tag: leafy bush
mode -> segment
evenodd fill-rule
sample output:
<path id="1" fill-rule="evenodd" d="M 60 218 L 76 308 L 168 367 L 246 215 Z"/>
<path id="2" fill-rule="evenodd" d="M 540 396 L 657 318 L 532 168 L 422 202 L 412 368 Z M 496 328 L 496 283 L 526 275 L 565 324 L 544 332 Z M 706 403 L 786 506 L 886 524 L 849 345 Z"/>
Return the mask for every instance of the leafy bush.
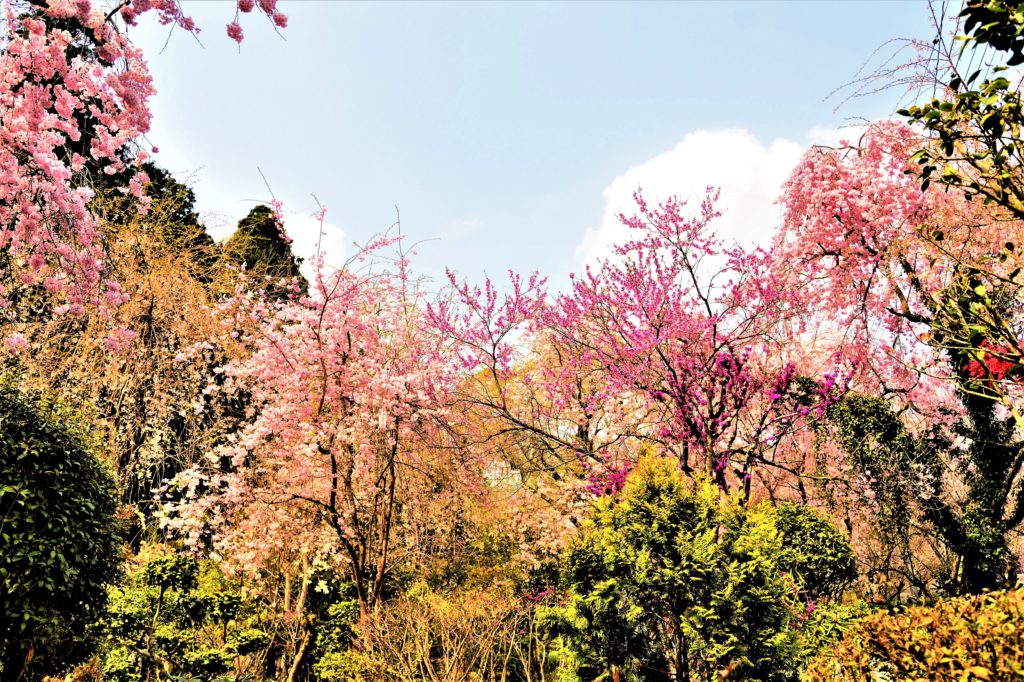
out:
<path id="1" fill-rule="evenodd" d="M 878 607 L 859 599 L 848 603 L 832 602 L 817 604 L 801 617 L 803 621 L 798 628 L 801 646 L 801 657 L 805 664 L 822 651 L 835 646 L 843 637 L 846 632 L 862 619 L 876 611 Z"/>
<path id="2" fill-rule="evenodd" d="M 849 543 L 840 531 L 815 510 L 805 505 L 784 502 L 776 509 L 776 526 L 782 538 L 783 552 L 780 558 L 780 566 L 797 578 L 805 595 L 815 600 L 825 597 L 836 597 L 857 578 L 856 557 Z"/>
<path id="3" fill-rule="evenodd" d="M 809 664 L 803 678 L 807 682 L 872 682 L 879 679 L 906 680 L 916 682 L 967 682 L 978 679 L 984 682 L 1024 678 L 1024 589 L 942 600 L 931 606 L 917 606 L 895 613 L 879 612 L 866 618 L 848 630 L 841 643 L 831 650 L 823 651 Z"/>
<path id="4" fill-rule="evenodd" d="M 90 626 L 103 610 L 107 584 L 115 578 L 121 561 L 116 518 L 117 500 L 112 476 L 79 437 L 69 431 L 52 408 L 28 400 L 11 389 L 0 388 L 0 609 L 0 678 L 15 679 L 25 667 L 28 677 L 62 671 L 91 654 Z"/>
<path id="5" fill-rule="evenodd" d="M 186 670 L 202 679 L 209 679 L 225 672 L 230 669 L 233 658 L 229 653 L 219 649 L 203 649 L 187 652 L 184 657 Z"/>
<path id="6" fill-rule="evenodd" d="M 132 682 L 149 677 L 155 671 L 177 674 L 187 674 L 199 679 L 213 679 L 234 667 L 255 672 L 262 665 L 260 656 L 270 643 L 270 635 L 250 623 L 255 607 L 235 593 L 212 566 L 185 555 L 151 556 L 161 548 L 146 546 L 141 564 L 113 591 L 105 620 L 108 645 L 104 655 L 104 678 L 111 682 Z"/>
<path id="7" fill-rule="evenodd" d="M 541 621 L 567 645 L 566 665 L 581 679 L 594 679 L 615 671 L 626 680 L 659 679 L 657 671 L 672 671 L 675 680 L 707 679 L 724 673 L 732 679 L 795 680 L 801 656 L 801 638 L 796 628 L 806 607 L 798 598 L 800 586 L 781 561 L 787 556 L 773 507 L 766 505 L 747 507 L 734 501 L 722 501 L 719 490 L 708 481 L 688 482 L 672 459 L 643 459 L 629 476 L 619 498 L 601 500 L 565 558 L 565 580 L 571 592 L 565 606 L 539 608 Z"/>
<path id="8" fill-rule="evenodd" d="M 269 642 L 269 637 L 267 633 L 262 630 L 251 628 L 233 633 L 228 639 L 227 650 L 235 653 L 241 656 L 253 654 L 265 648 Z"/>

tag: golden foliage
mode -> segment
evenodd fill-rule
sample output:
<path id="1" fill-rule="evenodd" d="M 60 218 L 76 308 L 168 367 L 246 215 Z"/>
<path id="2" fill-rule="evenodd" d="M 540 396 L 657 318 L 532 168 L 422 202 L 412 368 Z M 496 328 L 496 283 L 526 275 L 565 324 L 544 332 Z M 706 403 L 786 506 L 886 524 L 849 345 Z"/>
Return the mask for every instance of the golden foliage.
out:
<path id="1" fill-rule="evenodd" d="M 874 682 L 878 680 L 902 680 L 908 682 L 991 682 L 1024 678 L 1024 588 L 942 600 L 931 606 L 916 606 L 897 613 L 878 612 L 866 618 L 847 632 L 842 642 L 832 650 L 823 652 L 810 662 L 803 676 L 804 682 Z"/>

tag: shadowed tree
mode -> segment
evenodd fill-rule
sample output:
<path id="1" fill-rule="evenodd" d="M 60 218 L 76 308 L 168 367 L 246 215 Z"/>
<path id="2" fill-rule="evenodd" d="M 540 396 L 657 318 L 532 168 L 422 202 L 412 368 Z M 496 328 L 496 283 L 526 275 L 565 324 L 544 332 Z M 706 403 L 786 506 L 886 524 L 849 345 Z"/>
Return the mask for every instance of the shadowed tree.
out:
<path id="1" fill-rule="evenodd" d="M 239 222 L 236 230 L 222 246 L 222 263 L 236 268 L 244 268 L 254 283 L 266 282 L 267 291 L 276 296 L 284 295 L 286 289 L 277 284 L 278 280 L 296 278 L 300 293 L 306 293 L 308 284 L 298 270 L 301 260 L 293 254 L 290 243 L 283 230 L 283 226 L 270 207 L 260 204 L 251 210 L 248 215 Z"/>

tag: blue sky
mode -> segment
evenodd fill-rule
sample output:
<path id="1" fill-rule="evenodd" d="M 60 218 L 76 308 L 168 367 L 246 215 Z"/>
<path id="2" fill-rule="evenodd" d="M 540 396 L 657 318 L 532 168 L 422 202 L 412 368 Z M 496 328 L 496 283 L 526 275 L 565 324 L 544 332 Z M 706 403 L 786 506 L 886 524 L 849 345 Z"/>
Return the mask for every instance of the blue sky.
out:
<path id="1" fill-rule="evenodd" d="M 191 183 L 216 233 L 269 195 L 257 167 L 289 211 L 288 225 L 301 251 L 313 243 L 313 193 L 327 206 L 332 238 L 327 256 L 335 261 L 394 221 L 397 204 L 409 241 L 423 241 L 414 264 L 417 271 L 438 279 L 447 265 L 472 279 L 511 270 L 546 272 L 557 286 L 615 239 L 614 212 L 627 206 L 630 191 L 641 183 L 653 194 L 695 195 L 708 183 L 723 185 L 724 233 L 744 241 L 765 241 L 777 219 L 770 202 L 787 171 L 811 141 L 829 141 L 851 120 L 888 116 L 901 96 L 897 90 L 843 104 L 829 93 L 852 79 L 875 50 L 891 39 L 932 35 L 926 1 L 680 2 L 617 2 L 385 3 L 280 1 L 291 21 L 279 37 L 263 16 L 242 16 L 246 38 L 240 49 L 225 36 L 224 25 L 234 17 L 233 2 L 182 1 L 182 7 L 200 23 L 202 46 L 180 30 L 167 39 L 167 28 L 146 24 L 131 33 L 148 54 L 157 90 L 151 139 L 160 149 L 157 161 Z"/>

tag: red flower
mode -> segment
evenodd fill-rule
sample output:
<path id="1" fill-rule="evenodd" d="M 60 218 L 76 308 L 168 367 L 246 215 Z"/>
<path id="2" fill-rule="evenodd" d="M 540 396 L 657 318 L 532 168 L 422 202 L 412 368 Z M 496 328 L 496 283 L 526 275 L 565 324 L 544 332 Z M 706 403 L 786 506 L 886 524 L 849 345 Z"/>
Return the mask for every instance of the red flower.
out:
<path id="1" fill-rule="evenodd" d="M 1018 366 L 1018 363 L 1005 359 L 1011 352 L 1010 348 L 1002 344 L 995 344 L 985 339 L 980 345 L 980 349 L 986 352 L 981 360 L 976 358 L 967 362 L 966 369 L 969 376 L 975 379 L 1004 380 L 1011 369 Z"/>

